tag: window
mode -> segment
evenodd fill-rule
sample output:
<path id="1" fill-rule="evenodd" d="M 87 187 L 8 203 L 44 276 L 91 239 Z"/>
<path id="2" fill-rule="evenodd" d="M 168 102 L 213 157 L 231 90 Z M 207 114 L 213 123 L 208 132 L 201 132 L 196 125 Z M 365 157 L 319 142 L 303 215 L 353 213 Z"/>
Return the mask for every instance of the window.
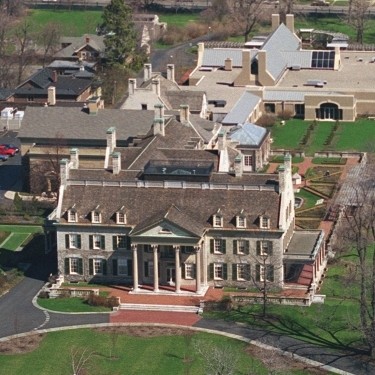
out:
<path id="1" fill-rule="evenodd" d="M 275 103 L 266 103 L 264 104 L 265 112 L 268 113 L 274 113 L 276 112 L 275 107 Z"/>
<path id="2" fill-rule="evenodd" d="M 185 266 L 185 279 L 193 279 L 194 277 L 194 264 L 190 263 L 186 263 Z"/>
<path id="3" fill-rule="evenodd" d="M 250 272 L 249 265 L 247 264 L 236 264 L 236 274 L 237 280 L 249 280 L 250 278 Z"/>
<path id="4" fill-rule="evenodd" d="M 89 238 L 89 245 L 90 249 L 105 249 L 105 236 L 103 235 L 90 235 Z"/>
<path id="5" fill-rule="evenodd" d="M 145 261 L 144 264 L 144 277 L 148 278 L 149 277 L 153 277 L 154 268 L 153 263 L 153 261 Z"/>
<path id="6" fill-rule="evenodd" d="M 214 215 L 213 220 L 213 226 L 216 227 L 222 227 L 223 225 L 223 219 L 221 215 Z"/>
<path id="7" fill-rule="evenodd" d="M 194 252 L 194 247 L 192 246 L 181 246 L 181 252 L 185 254 L 193 254 Z"/>
<path id="8" fill-rule="evenodd" d="M 215 263 L 214 266 L 214 279 L 217 280 L 222 280 L 223 278 L 223 264 Z"/>
<path id="9" fill-rule="evenodd" d="M 70 257 L 72 258 L 65 258 L 65 274 L 75 274 L 82 275 L 83 273 L 83 263 L 82 258 L 74 257 Z"/>
<path id="10" fill-rule="evenodd" d="M 89 274 L 92 275 L 106 275 L 107 271 L 107 266 L 106 268 L 107 263 L 105 259 L 96 258 L 92 258 L 90 259 L 89 260 Z"/>
<path id="11" fill-rule="evenodd" d="M 101 216 L 100 212 L 96 211 L 93 211 L 92 214 L 92 223 L 100 223 L 101 221 Z"/>
<path id="12" fill-rule="evenodd" d="M 117 236 L 117 248 L 126 248 L 127 243 L 126 238 L 126 236 L 120 235 L 122 236 Z"/>
<path id="13" fill-rule="evenodd" d="M 30 95 L 27 97 L 27 101 L 30 102 L 34 102 L 34 96 Z"/>
<path id="14" fill-rule="evenodd" d="M 250 167 L 252 166 L 252 155 L 244 155 L 244 165 Z"/>
<path id="15" fill-rule="evenodd" d="M 141 104 L 141 109 L 143 110 L 147 110 L 147 104 Z"/>
<path id="16" fill-rule="evenodd" d="M 126 224 L 126 217 L 125 213 L 121 212 L 117 212 L 116 217 L 116 223 L 119 224 Z"/>
<path id="17" fill-rule="evenodd" d="M 305 112 L 305 105 L 303 104 L 295 104 L 295 113 L 296 117 L 300 118 L 304 118 Z"/>
<path id="18" fill-rule="evenodd" d="M 264 281 L 273 282 L 274 280 L 274 269 L 273 265 L 263 265 L 257 264 L 256 267 L 256 281 Z"/>
<path id="19" fill-rule="evenodd" d="M 226 240 L 222 239 L 211 239 L 210 244 L 210 252 L 214 254 L 225 254 L 226 252 Z"/>
<path id="20" fill-rule="evenodd" d="M 237 228 L 246 228 L 246 218 L 243 216 L 237 216 L 237 222 L 236 224 Z"/>
<path id="21" fill-rule="evenodd" d="M 245 254 L 246 250 L 246 242 L 243 240 L 238 240 L 237 243 L 237 253 L 240 254 Z"/>
<path id="22" fill-rule="evenodd" d="M 123 258 L 119 258 L 121 259 L 118 259 L 118 274 L 121 275 L 128 275 L 128 264 L 127 259 Z"/>
<path id="23" fill-rule="evenodd" d="M 77 222 L 77 214 L 75 210 L 69 210 L 68 213 L 68 222 Z"/>
<path id="24" fill-rule="evenodd" d="M 270 225 L 270 221 L 268 217 L 264 216 L 261 216 L 260 219 L 260 227 L 263 229 L 268 229 Z"/>
<path id="25" fill-rule="evenodd" d="M 66 248 L 71 249 L 80 249 L 81 247 L 81 235 L 77 234 L 70 234 L 66 235 Z"/>
<path id="26" fill-rule="evenodd" d="M 269 256 L 272 255 L 272 242 L 267 240 L 261 240 L 263 241 L 258 241 L 257 246 L 257 255 Z"/>

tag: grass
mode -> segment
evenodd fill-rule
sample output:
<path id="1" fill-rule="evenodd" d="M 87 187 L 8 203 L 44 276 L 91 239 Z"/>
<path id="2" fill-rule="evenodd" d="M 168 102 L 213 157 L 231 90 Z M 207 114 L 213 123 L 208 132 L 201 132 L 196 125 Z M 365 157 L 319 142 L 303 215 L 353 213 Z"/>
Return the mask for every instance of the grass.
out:
<path id="1" fill-rule="evenodd" d="M 7 250 L 15 251 L 16 250 L 33 234 L 29 233 L 12 233 L 8 238 L 6 242 L 3 244 L 3 248 Z"/>
<path id="2" fill-rule="evenodd" d="M 142 337 L 137 337 L 120 333 L 115 334 L 96 330 L 88 330 L 81 329 L 48 333 L 42 341 L 37 349 L 29 353 L 18 355 L 0 355 L 0 364 L 1 372 L 8 375 L 48 375 L 52 374 L 65 375 L 71 374 L 71 351 L 91 353 L 87 365 L 88 373 L 100 375 L 105 374 L 172 374 L 176 375 L 191 374 L 201 375 L 205 374 L 203 361 L 193 348 L 193 342 L 198 341 L 203 345 L 212 345 L 224 348 L 231 353 L 235 353 L 239 355 L 238 373 L 244 374 L 256 368 L 255 374 L 267 374 L 265 367 L 261 365 L 260 361 L 249 356 L 246 352 L 247 344 L 239 341 L 216 335 L 202 333 L 186 334 L 176 334 L 168 336 Z"/>
<path id="3" fill-rule="evenodd" d="M 279 124 L 275 125 L 271 128 L 271 132 L 273 141 L 272 147 L 276 149 L 280 148 L 298 150 L 299 144 L 307 130 L 310 123 L 306 121 L 293 119 L 288 121 L 283 126 Z"/>
<path id="4" fill-rule="evenodd" d="M 64 312 L 108 312 L 112 310 L 106 307 L 98 306 L 92 306 L 86 303 L 86 301 L 80 298 L 76 297 L 70 298 L 56 298 L 52 299 L 42 298 L 38 298 L 38 304 L 42 307 L 50 310 Z"/>
<path id="5" fill-rule="evenodd" d="M 4 241 L 2 249 L 11 251 L 15 251 L 21 246 L 27 243 L 34 235 L 34 234 L 42 232 L 42 228 L 39 226 L 29 226 L 7 225 L 0 225 L 0 233 L 8 233 L 6 239 L 1 240 L 5 236 L 0 236 L 0 244 Z"/>
<path id="6" fill-rule="evenodd" d="M 187 25 L 188 23 L 193 22 L 199 21 L 200 15 L 199 17 L 199 13 L 160 13 L 158 14 L 160 22 L 166 22 L 168 26 L 172 26 L 183 27 Z"/>
<path id="7" fill-rule="evenodd" d="M 33 26 L 34 31 L 37 31 L 50 22 L 61 25 L 61 33 L 65 36 L 80 36 L 86 33 L 96 34 L 96 26 L 101 23 L 101 18 L 102 12 L 90 10 L 83 11 L 79 10 L 70 11 L 62 10 L 37 10 L 35 9 L 30 11 L 27 19 Z"/>
<path id="8" fill-rule="evenodd" d="M 347 159 L 346 158 L 334 157 L 315 157 L 312 159 L 312 163 L 315 164 L 328 164 L 341 165 L 345 165 L 347 161 Z"/>
<path id="9" fill-rule="evenodd" d="M 0 231 L 10 232 L 17 233 L 41 233 L 44 231 L 43 230 L 41 226 L 27 225 L 18 225 L 10 224 L 8 225 L 0 225 Z"/>
<path id="10" fill-rule="evenodd" d="M 336 124 L 333 122 L 317 122 L 317 124 L 312 134 L 308 147 L 306 151 L 309 155 L 313 155 L 314 153 L 325 149 L 326 147 L 325 143 L 331 132 L 333 127 Z"/>
<path id="11" fill-rule="evenodd" d="M 304 200 L 302 206 L 297 210 L 302 210 L 314 207 L 316 204 L 317 200 L 321 199 L 322 198 L 304 189 L 300 189 L 300 191 L 299 192 L 295 194 L 295 196 L 303 199 Z"/>

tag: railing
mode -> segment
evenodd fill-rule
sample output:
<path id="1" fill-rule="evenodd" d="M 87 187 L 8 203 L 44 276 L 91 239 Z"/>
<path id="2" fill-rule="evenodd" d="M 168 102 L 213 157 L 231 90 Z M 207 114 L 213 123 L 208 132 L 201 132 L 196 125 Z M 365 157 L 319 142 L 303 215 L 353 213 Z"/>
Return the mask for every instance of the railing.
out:
<path id="1" fill-rule="evenodd" d="M 279 296 L 281 297 L 273 296 L 267 296 L 267 303 L 270 304 L 289 305 L 306 306 L 310 306 L 312 302 L 311 296 L 303 297 L 287 297 Z M 231 298 L 237 307 L 239 306 L 251 304 L 262 304 L 264 300 L 262 296 L 238 295 L 231 295 Z"/>

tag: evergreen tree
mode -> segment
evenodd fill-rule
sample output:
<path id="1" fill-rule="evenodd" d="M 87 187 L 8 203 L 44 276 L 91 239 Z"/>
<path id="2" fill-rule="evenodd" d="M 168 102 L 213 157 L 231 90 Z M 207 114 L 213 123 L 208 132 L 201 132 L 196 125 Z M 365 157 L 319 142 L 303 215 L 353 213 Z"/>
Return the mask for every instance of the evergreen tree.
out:
<path id="1" fill-rule="evenodd" d="M 110 4 L 105 8 L 102 16 L 103 22 L 100 28 L 101 33 L 105 35 L 104 41 L 106 49 L 106 61 L 109 66 L 120 65 L 131 67 L 134 63 L 134 59 L 136 59 L 136 49 L 137 39 L 136 32 L 132 18 L 132 11 L 130 7 L 125 4 L 123 0 L 111 0 Z"/>

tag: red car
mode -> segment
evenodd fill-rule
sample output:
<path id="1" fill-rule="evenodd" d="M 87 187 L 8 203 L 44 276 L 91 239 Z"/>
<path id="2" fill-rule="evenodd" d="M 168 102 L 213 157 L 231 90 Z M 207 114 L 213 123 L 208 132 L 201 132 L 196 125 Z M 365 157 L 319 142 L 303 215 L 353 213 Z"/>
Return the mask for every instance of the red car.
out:
<path id="1" fill-rule="evenodd" d="M 16 154 L 16 150 L 15 149 L 3 146 L 0 146 L 0 154 L 5 155 L 14 156 Z"/>

